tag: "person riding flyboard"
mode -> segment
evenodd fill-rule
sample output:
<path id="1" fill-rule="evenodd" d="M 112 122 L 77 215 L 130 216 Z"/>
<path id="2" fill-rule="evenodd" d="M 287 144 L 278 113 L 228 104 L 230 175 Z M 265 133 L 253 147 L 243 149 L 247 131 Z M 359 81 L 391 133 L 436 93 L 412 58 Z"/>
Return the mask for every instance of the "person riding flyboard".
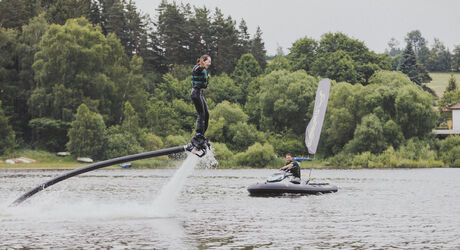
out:
<path id="1" fill-rule="evenodd" d="M 197 64 L 193 67 L 192 74 L 192 85 L 191 98 L 195 106 L 197 112 L 196 133 L 192 138 L 190 143 L 187 146 L 187 150 L 201 157 L 206 154 L 206 150 L 210 148 L 210 144 L 205 136 L 205 133 L 208 127 L 209 115 L 207 104 L 203 94 L 208 85 L 209 80 L 208 69 L 211 64 L 211 57 L 208 55 L 203 55 L 197 60 Z M 203 152 L 200 154 L 196 153 L 199 151 Z"/>

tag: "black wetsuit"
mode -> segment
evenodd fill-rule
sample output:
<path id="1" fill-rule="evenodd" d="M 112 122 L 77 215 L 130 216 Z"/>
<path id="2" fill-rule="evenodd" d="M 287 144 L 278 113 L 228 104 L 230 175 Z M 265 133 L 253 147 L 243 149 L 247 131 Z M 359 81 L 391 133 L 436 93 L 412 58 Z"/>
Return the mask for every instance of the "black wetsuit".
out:
<path id="1" fill-rule="evenodd" d="M 197 116 L 196 133 L 201 133 L 203 137 L 208 127 L 209 115 L 207 104 L 205 99 L 203 95 L 204 89 L 207 88 L 209 78 L 207 70 L 202 67 L 198 64 L 193 67 L 192 76 L 192 87 L 191 98 L 195 106 L 197 112 Z"/>
<path id="2" fill-rule="evenodd" d="M 293 166 L 292 167 L 287 169 L 286 171 L 292 173 L 293 177 L 301 178 L 301 174 L 300 167 L 298 163 L 299 162 L 293 161 L 289 162 L 287 162 L 286 165 L 291 164 L 292 162 Z"/>

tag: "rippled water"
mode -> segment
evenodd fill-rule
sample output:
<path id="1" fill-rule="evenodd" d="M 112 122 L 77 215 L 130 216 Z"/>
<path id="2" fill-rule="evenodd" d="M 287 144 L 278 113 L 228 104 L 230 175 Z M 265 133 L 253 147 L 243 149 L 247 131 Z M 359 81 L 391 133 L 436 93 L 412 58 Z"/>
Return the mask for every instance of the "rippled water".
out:
<path id="1" fill-rule="evenodd" d="M 313 176 L 317 182 L 329 182 L 340 187 L 337 193 L 314 196 L 292 196 L 272 198 L 248 196 L 247 185 L 264 180 L 273 170 L 204 170 L 196 169 L 186 181 L 178 199 L 175 213 L 167 216 L 155 210 L 153 202 L 176 170 L 145 170 L 121 169 L 117 170 L 98 170 L 61 182 L 38 194 L 19 207 L 7 208 L 10 203 L 25 192 L 39 184 L 63 173 L 62 171 L 24 171 L 0 170 L 0 249 L 11 248 L 83 248 L 148 249 L 245 248 L 275 249 L 308 248 L 324 249 L 335 248 L 416 248 L 460 249 L 460 169 L 399 169 L 377 170 L 313 170 Z"/>

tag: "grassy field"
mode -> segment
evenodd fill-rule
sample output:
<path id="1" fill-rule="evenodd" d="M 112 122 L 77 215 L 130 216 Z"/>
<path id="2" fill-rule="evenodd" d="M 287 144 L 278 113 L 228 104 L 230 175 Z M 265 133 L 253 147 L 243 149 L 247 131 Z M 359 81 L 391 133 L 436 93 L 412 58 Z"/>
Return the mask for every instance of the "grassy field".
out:
<path id="1" fill-rule="evenodd" d="M 436 94 L 440 97 L 442 96 L 448 84 L 449 79 L 451 74 L 453 74 L 456 79 L 457 83 L 458 88 L 459 87 L 460 81 L 460 73 L 447 73 L 441 72 L 443 73 L 429 73 L 432 79 L 431 83 L 427 83 L 427 86 L 434 90 Z"/>

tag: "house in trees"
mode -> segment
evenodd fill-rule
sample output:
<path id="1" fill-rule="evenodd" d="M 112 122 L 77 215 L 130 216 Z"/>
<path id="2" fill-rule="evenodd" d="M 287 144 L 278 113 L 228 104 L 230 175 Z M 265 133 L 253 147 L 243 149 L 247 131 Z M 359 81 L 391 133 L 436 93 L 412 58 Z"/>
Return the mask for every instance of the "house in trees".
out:
<path id="1" fill-rule="evenodd" d="M 434 133 L 439 137 L 443 138 L 449 135 L 456 134 L 460 134 L 460 103 L 458 103 L 448 108 L 443 109 L 442 112 L 450 112 L 451 117 L 452 118 L 447 120 L 447 129 L 441 129 L 433 130 Z"/>

